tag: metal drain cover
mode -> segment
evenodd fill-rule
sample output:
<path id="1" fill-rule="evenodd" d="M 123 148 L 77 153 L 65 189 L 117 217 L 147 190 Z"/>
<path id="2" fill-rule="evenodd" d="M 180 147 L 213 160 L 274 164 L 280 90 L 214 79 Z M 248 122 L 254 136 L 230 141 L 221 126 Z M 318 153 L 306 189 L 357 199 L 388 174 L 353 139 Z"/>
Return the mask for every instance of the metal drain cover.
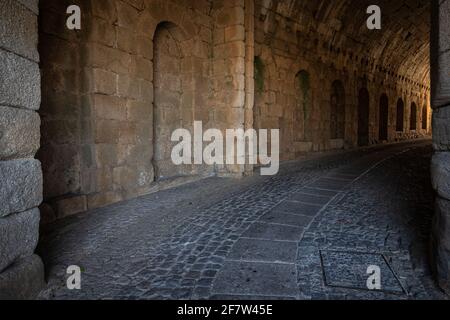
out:
<path id="1" fill-rule="evenodd" d="M 320 251 L 323 271 L 325 279 L 325 284 L 330 287 L 336 287 L 352 289 L 369 290 L 367 286 L 367 281 L 370 276 L 367 272 L 370 266 L 376 266 L 380 268 L 381 274 L 381 291 L 387 293 L 406 294 L 398 278 L 383 255 L 379 254 L 324 250 Z"/>

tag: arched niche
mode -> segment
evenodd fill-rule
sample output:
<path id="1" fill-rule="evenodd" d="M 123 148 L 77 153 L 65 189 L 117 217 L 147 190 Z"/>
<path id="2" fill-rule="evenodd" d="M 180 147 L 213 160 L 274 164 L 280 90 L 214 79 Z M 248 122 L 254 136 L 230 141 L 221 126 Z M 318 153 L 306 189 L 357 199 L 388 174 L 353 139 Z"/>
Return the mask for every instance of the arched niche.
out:
<path id="1" fill-rule="evenodd" d="M 295 78 L 295 102 L 296 100 L 294 115 L 294 140 L 300 142 L 308 142 L 312 141 L 312 125 L 311 121 L 312 117 L 312 104 L 311 83 L 310 74 L 306 70 L 302 70 L 298 72 Z"/>
<path id="2" fill-rule="evenodd" d="M 404 130 L 404 103 L 402 99 L 400 97 L 397 102 L 396 117 L 396 131 L 399 132 L 403 132 Z"/>
<path id="3" fill-rule="evenodd" d="M 417 130 L 417 106 L 413 101 L 411 104 L 410 122 L 410 130 L 413 131 Z"/>
<path id="4" fill-rule="evenodd" d="M 155 171 L 155 181 L 182 176 L 191 175 L 193 169 L 191 165 L 175 165 L 172 160 L 171 156 L 172 150 L 176 143 L 171 141 L 171 137 L 173 132 L 178 129 L 191 129 L 194 121 L 194 107 L 190 98 L 194 90 L 192 82 L 185 80 L 190 78 L 190 71 L 183 67 L 183 63 L 186 56 L 182 49 L 182 42 L 184 39 L 184 35 L 181 29 L 175 24 L 168 22 L 162 22 L 157 27 L 153 38 L 154 44 L 154 99 L 153 122 L 153 164 Z"/>
<path id="5" fill-rule="evenodd" d="M 386 94 L 384 94 L 380 97 L 379 116 L 379 141 L 387 141 L 388 139 L 389 117 L 389 102 L 388 98 Z"/>
<path id="6" fill-rule="evenodd" d="M 365 88 L 359 89 L 358 100 L 358 146 L 369 146 L 369 126 L 370 104 L 370 98 L 368 90 Z"/>
<path id="7" fill-rule="evenodd" d="M 332 83 L 331 89 L 330 106 L 330 132 L 332 141 L 337 139 L 342 140 L 346 139 L 345 138 L 345 123 L 346 119 L 345 108 L 345 91 L 342 81 L 337 80 Z"/>

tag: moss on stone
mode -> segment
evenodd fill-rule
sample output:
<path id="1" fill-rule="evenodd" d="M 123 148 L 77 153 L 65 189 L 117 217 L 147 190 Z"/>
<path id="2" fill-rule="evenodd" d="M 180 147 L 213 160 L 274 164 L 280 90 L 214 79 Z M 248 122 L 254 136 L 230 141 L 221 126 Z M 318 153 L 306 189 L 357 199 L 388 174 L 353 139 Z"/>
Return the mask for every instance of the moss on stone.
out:
<path id="1" fill-rule="evenodd" d="M 261 58 L 257 56 L 256 56 L 254 60 L 254 70 L 255 84 L 255 88 L 257 93 L 262 93 L 264 89 L 264 85 L 265 67 L 263 62 Z"/>

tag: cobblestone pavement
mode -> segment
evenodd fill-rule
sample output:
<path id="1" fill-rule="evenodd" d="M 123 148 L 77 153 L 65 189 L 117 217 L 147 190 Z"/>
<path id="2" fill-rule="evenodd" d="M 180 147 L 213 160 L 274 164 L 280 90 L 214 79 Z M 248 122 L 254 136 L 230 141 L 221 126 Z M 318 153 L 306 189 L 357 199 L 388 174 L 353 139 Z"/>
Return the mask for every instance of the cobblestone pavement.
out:
<path id="1" fill-rule="evenodd" d="M 324 155 L 285 164 L 279 175 L 272 177 L 254 177 L 238 180 L 211 178 L 95 211 L 59 222 L 44 229 L 39 251 L 46 264 L 49 286 L 41 295 L 42 299 L 315 299 L 444 299 L 434 285 L 427 266 L 427 248 L 433 197 L 429 179 L 429 163 L 432 151 L 430 142 L 422 141 L 415 144 L 406 143 Z M 70 291 L 65 288 L 65 271 L 70 264 L 82 267 L 82 291 Z M 382 291 L 367 291 L 367 268 L 370 264 L 381 269 Z"/>

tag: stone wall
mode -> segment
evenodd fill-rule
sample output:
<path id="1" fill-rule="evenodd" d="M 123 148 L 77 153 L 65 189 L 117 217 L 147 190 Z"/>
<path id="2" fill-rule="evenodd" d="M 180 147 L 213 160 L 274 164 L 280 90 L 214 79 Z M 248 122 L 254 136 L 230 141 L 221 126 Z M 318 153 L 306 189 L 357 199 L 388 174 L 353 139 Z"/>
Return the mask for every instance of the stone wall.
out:
<path id="1" fill-rule="evenodd" d="M 432 165 L 434 186 L 437 194 L 433 244 L 439 284 L 448 291 L 450 280 L 450 247 L 448 222 L 450 214 L 450 143 L 449 24 L 450 0 L 433 0 L 432 88 L 429 84 L 428 7 L 411 0 L 381 1 L 387 13 L 383 25 L 389 32 L 369 32 L 361 29 L 367 17 L 363 9 L 357 12 L 351 8 L 371 3 L 365 0 L 334 1 L 198 0 L 59 0 L 32 0 L 1 0 L 0 5 L 0 231 L 0 298 L 31 298 L 43 284 L 42 262 L 33 253 L 38 239 L 39 207 L 44 196 L 45 204 L 40 206 L 47 221 L 128 199 L 209 175 L 240 177 L 253 171 L 252 166 L 187 166 L 175 171 L 167 160 L 171 145 L 168 141 L 171 130 L 177 127 L 191 129 L 193 120 L 203 121 L 203 129 L 254 128 L 281 129 L 281 160 L 293 159 L 306 152 L 346 148 L 423 137 L 431 133 L 432 116 L 435 154 Z M 82 10 L 82 29 L 74 32 L 66 28 L 67 6 L 77 4 Z M 404 119 L 397 120 L 397 105 L 401 98 L 404 106 Z M 416 129 L 411 127 L 413 103 L 416 107 Z M 388 102 L 387 115 L 379 111 L 385 96 Z M 362 97 L 368 93 L 367 106 Z M 387 125 L 387 139 L 382 131 Z M 37 160 L 33 158 L 41 145 Z"/>
<path id="2" fill-rule="evenodd" d="M 434 109 L 433 116 L 433 139 L 435 152 L 432 162 L 432 172 L 433 186 L 436 191 L 436 207 L 433 228 L 433 250 L 437 277 L 441 287 L 448 293 L 450 293 L 450 49 L 450 1 L 446 0 L 442 1 L 432 1 L 433 5 L 432 56 L 432 105 Z"/>
<path id="3" fill-rule="evenodd" d="M 431 132 L 431 118 L 429 81 L 421 75 L 416 77 L 405 69 L 383 62 L 385 58 L 377 56 L 378 51 L 373 53 L 362 43 L 345 44 L 340 42 L 348 41 L 347 28 L 351 30 L 353 22 L 344 23 L 345 15 L 337 4 L 316 5 L 329 14 L 336 11 L 336 18 L 322 17 L 309 6 L 289 1 L 281 2 L 277 5 L 272 2 L 257 0 L 255 12 L 255 44 L 256 66 L 262 70 L 256 72 L 255 119 L 255 126 L 259 128 L 281 128 L 281 156 L 283 160 L 293 159 L 306 152 L 356 147 L 358 143 L 358 97 L 360 89 L 367 88 L 369 95 L 368 140 L 369 145 L 385 142 L 391 142 L 428 136 Z M 336 80 L 343 85 L 345 96 L 345 115 L 331 115 L 332 93 L 332 85 Z M 380 140 L 380 99 L 385 94 L 388 98 L 388 140 Z M 343 139 L 335 139 L 331 133 L 332 118 L 345 118 L 345 133 Z M 396 106 L 399 98 L 403 99 L 405 105 L 404 122 L 404 130 L 398 133 L 396 129 Z M 417 104 L 416 130 L 410 130 L 411 103 Z M 301 88 L 297 84 L 301 75 L 306 76 L 308 88 Z M 422 108 L 426 108 L 426 130 L 422 124 Z M 306 136 L 298 135 L 299 131 L 306 131 Z M 392 39 L 395 32 L 394 26 L 390 31 Z M 364 31 L 360 31 L 359 37 L 365 37 Z M 365 24 L 362 16 L 361 27 Z M 308 95 L 305 102 L 304 94 Z"/>
<path id="4" fill-rule="evenodd" d="M 217 128 L 223 130 L 235 128 L 236 129 L 244 129 L 246 125 L 244 120 L 246 111 L 249 105 L 246 101 L 246 86 L 248 86 L 246 75 L 251 76 L 252 70 L 247 70 L 248 60 L 246 62 L 247 52 L 251 53 L 251 42 L 246 46 L 246 33 L 251 32 L 246 24 L 246 18 L 247 18 L 244 0 L 236 1 L 213 1 L 214 9 L 213 57 L 212 63 L 213 73 L 212 106 L 211 112 L 213 112 L 214 122 Z M 242 176 L 245 171 L 245 167 L 236 165 L 232 166 L 222 166 L 217 168 L 217 173 L 221 176 Z M 252 64 L 253 56 L 250 54 L 250 63 Z"/>
<path id="5" fill-rule="evenodd" d="M 38 0 L 1 0 L 0 6 L 0 172 L 0 299 L 26 299 L 35 298 L 44 285 L 43 263 L 34 253 L 38 241 L 40 213 L 37 208 L 42 201 L 42 182 L 41 163 L 33 158 L 39 147 L 40 121 L 37 111 L 40 105 L 40 91 L 39 56 L 37 48 L 38 36 L 37 26 Z"/>
<path id="6" fill-rule="evenodd" d="M 430 133 L 429 89 L 424 58 L 428 53 L 421 37 L 426 26 L 406 42 L 403 35 L 392 35 L 384 40 L 401 54 L 391 55 L 400 61 L 388 62 L 375 46 L 371 53 L 353 42 L 348 50 L 337 39 L 345 38 L 344 24 L 352 31 L 352 22 L 312 15 L 313 9 L 293 0 L 278 2 L 251 0 L 219 1 L 144 0 L 62 1 L 41 0 L 40 43 L 42 79 L 42 147 L 38 157 L 43 162 L 45 204 L 41 207 L 46 221 L 52 220 L 159 190 L 201 177 L 212 175 L 239 177 L 253 173 L 252 165 L 218 165 L 213 168 L 201 165 L 174 166 L 169 159 L 172 145 L 169 138 L 175 128 L 193 129 L 193 121 L 203 121 L 203 128 L 235 129 L 242 128 L 281 129 L 281 160 L 291 160 L 304 153 L 423 137 Z M 370 94 L 365 138 L 358 137 L 358 95 L 365 87 Z M 82 12 L 82 30 L 70 31 L 65 28 L 66 9 L 69 4 L 79 4 Z M 403 131 L 397 132 L 397 102 L 400 97 L 404 102 Z M 410 112 L 413 102 L 417 105 L 417 130 L 410 130 Z M 342 89 L 340 108 L 336 109 L 335 93 L 332 84 L 337 82 Z M 380 114 L 380 99 L 385 94 L 388 98 L 388 115 Z M 308 91 L 301 93 L 299 75 L 307 75 Z M 380 139 L 380 128 L 388 127 L 388 137 Z M 331 132 L 338 122 L 341 126 L 339 138 Z M 401 61 L 412 58 L 412 67 L 403 67 Z M 349 13 L 337 8 L 331 8 L 345 17 Z M 421 126 L 423 113 L 427 117 L 425 129 Z M 345 110 L 344 115 L 330 112 L 336 110 Z M 387 123 L 380 125 L 380 119 L 388 119 Z M 399 28 L 394 20 L 392 28 Z M 427 7 L 418 11 L 427 13 Z M 328 3 L 319 7 L 333 6 Z"/>
<path id="7" fill-rule="evenodd" d="M 215 174 L 223 175 L 242 176 L 246 168 L 239 166 L 212 167 L 201 165 L 174 167 L 169 158 L 171 149 L 170 135 L 175 128 L 193 129 L 193 121 L 202 121 L 204 130 L 211 128 L 240 128 L 244 126 L 245 111 L 252 108 L 251 90 L 246 97 L 246 89 L 252 82 L 253 53 L 251 42 L 246 46 L 246 32 L 252 34 L 252 14 L 246 14 L 245 1 L 204 1 L 158 0 L 58 1 L 44 0 L 40 2 L 40 43 L 42 79 L 42 147 L 38 155 L 43 164 L 45 204 L 41 207 L 47 222 L 52 220 L 156 191 L 194 179 Z M 69 4 L 79 4 L 82 14 L 82 28 L 78 32 L 65 29 L 66 9 Z"/>

